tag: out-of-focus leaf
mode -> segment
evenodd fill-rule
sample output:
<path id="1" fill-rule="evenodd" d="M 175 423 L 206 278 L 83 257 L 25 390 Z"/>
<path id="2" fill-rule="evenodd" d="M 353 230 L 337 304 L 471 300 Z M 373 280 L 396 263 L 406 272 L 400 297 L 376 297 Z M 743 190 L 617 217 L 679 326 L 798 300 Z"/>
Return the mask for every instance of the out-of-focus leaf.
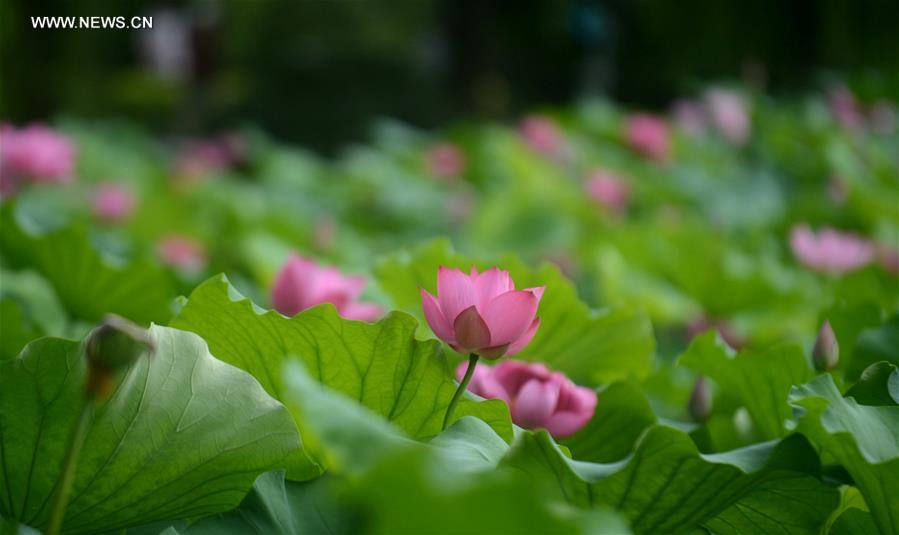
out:
<path id="1" fill-rule="evenodd" d="M 236 510 L 206 518 L 182 528 L 176 532 L 189 535 L 249 534 L 264 535 L 276 534 L 291 535 L 334 535 L 338 533 L 349 533 L 347 519 L 337 506 L 336 498 L 332 495 L 331 482 L 327 476 L 308 482 L 285 481 L 283 470 L 260 474 L 251 491 Z"/>
<path id="2" fill-rule="evenodd" d="M 819 448 L 832 457 L 847 470 L 864 497 L 876 524 L 882 533 L 896 533 L 899 529 L 899 410 L 894 406 L 883 407 L 859 405 L 854 398 L 843 398 L 834 384 L 832 376 L 823 375 L 802 386 L 794 388 L 789 400 L 804 412 L 799 419 L 797 430 L 807 436 Z"/>
<path id="3" fill-rule="evenodd" d="M 235 291 L 223 275 L 212 279 L 196 288 L 172 325 L 201 335 L 208 341 L 213 352 L 222 359 L 253 374 L 271 395 L 284 400 L 283 367 L 291 358 L 298 358 L 320 382 L 359 401 L 363 405 L 386 418 L 413 438 L 422 439 L 440 433 L 443 416 L 456 387 L 435 341 L 419 342 L 413 337 L 418 323 L 406 314 L 392 313 L 374 325 L 342 319 L 330 305 L 314 307 L 289 319 L 275 311 L 263 311 Z M 474 415 L 486 421 L 504 438 L 511 439 L 511 423 L 507 406 L 500 400 L 478 401 L 471 398 L 460 401 L 456 416 Z M 312 478 L 322 470 L 307 458 L 298 458 L 287 476 L 293 479 Z M 306 438 L 298 412 L 294 407 L 302 436 Z"/>
<path id="4" fill-rule="evenodd" d="M 792 345 L 778 345 L 763 351 L 748 350 L 736 354 L 723 342 L 717 332 L 711 331 L 694 338 L 686 352 L 679 357 L 679 363 L 714 380 L 723 392 L 734 398 L 747 409 L 762 437 L 769 439 L 785 436 L 787 432 L 784 424 L 793 415 L 787 401 L 792 386 L 804 383 L 812 373 L 800 347 Z"/>
<path id="5" fill-rule="evenodd" d="M 899 405 L 899 369 L 894 365 L 887 362 L 879 362 L 868 367 L 862 374 L 858 382 L 851 387 L 845 394 L 846 397 L 853 397 L 860 405 L 891 406 Z"/>
<path id="6" fill-rule="evenodd" d="M 496 265 L 509 271 L 518 288 L 547 286 L 538 311 L 542 323 L 534 339 L 516 358 L 543 361 L 553 368 L 564 372 L 574 380 L 587 383 L 607 382 L 633 377 L 641 379 L 649 375 L 653 363 L 655 344 L 650 323 L 645 314 L 633 308 L 618 308 L 595 312 L 578 299 L 575 287 L 553 265 L 545 264 L 540 269 L 530 269 L 514 257 L 504 257 L 492 262 L 472 261 L 455 252 L 447 240 L 436 240 L 420 247 L 410 254 L 398 255 L 384 260 L 377 269 L 379 281 L 398 306 L 421 317 L 420 288 L 424 288 L 436 295 L 436 277 L 439 266 L 453 267 L 467 271 L 473 264 L 482 270 Z"/>
<path id="7" fill-rule="evenodd" d="M 851 356 L 851 360 L 847 366 L 845 374 L 847 379 L 854 380 L 858 378 L 867 367 L 879 361 L 887 361 L 899 367 L 899 313 L 890 317 L 880 328 L 868 328 L 860 332 Z"/>
<path id="8" fill-rule="evenodd" d="M 199 516 L 228 510 L 239 503 L 259 473 L 280 467 L 288 452 L 298 447 L 298 437 L 287 410 L 264 392 L 253 377 L 213 357 L 199 336 L 157 325 L 149 330 L 156 352 L 137 361 L 125 373 L 118 389 L 94 414 L 77 467 L 63 527 L 65 532 L 104 532 L 160 520 Z M 3 516 L 41 529 L 47 525 L 50 501 L 59 477 L 70 434 L 78 417 L 88 371 L 80 343 L 49 337 L 30 343 L 17 358 L 0 362 L 0 448 L 2 452 L 0 506 Z"/>
<path id="9" fill-rule="evenodd" d="M 802 436 L 790 437 L 781 442 L 768 442 L 719 454 L 704 455 L 699 453 L 687 434 L 667 426 L 654 426 L 644 435 L 634 454 L 626 459 L 612 464 L 589 463 L 568 459 L 544 431 L 523 435 L 504 460 L 503 464 L 529 473 L 544 484 L 555 487 L 555 499 L 582 507 L 612 506 L 629 520 L 635 533 L 677 533 L 704 526 L 725 529 L 727 533 L 754 533 L 774 525 L 790 526 L 788 533 L 816 533 L 838 501 L 837 491 L 819 482 L 815 476 L 820 467 L 813 449 Z M 748 511 L 753 513 L 736 525 L 734 515 Z"/>
<path id="10" fill-rule="evenodd" d="M 71 317 L 95 322 L 108 313 L 116 313 L 139 323 L 164 322 L 170 317 L 170 302 L 174 295 L 170 278 L 162 269 L 148 262 L 133 262 L 127 266 L 119 266 L 96 251 L 91 244 L 85 228 L 76 226 L 55 230 L 42 234 L 33 234 L 13 217 L 13 209 L 5 209 L 0 216 L 0 249 L 13 265 L 29 267 L 41 273 L 52 285 L 57 295 Z"/>

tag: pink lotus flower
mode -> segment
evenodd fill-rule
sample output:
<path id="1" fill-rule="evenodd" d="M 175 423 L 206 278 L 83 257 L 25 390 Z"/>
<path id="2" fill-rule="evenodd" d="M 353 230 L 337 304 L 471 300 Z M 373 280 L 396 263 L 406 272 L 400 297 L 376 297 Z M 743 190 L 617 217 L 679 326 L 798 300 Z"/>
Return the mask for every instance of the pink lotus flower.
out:
<path id="1" fill-rule="evenodd" d="M 375 304 L 356 301 L 367 283 L 363 277 L 343 275 L 337 268 L 320 266 L 314 261 L 300 256 L 294 253 L 289 256 L 287 261 L 277 276 L 272 291 L 272 302 L 275 309 L 287 316 L 293 316 L 306 309 L 322 303 L 332 303 L 343 318 L 364 321 L 374 321 L 382 315 L 382 308 Z"/>
<path id="2" fill-rule="evenodd" d="M 426 154 L 426 159 L 429 170 L 433 175 L 442 178 L 448 178 L 460 175 L 464 170 L 466 163 L 464 154 L 458 147 L 451 143 L 440 143 L 431 147 Z"/>
<path id="3" fill-rule="evenodd" d="M 478 363 L 468 389 L 483 398 L 504 400 L 510 408 L 513 421 L 519 426 L 530 429 L 545 428 L 555 437 L 566 437 L 574 434 L 586 425 L 594 415 L 598 395 L 591 389 L 577 386 L 562 373 L 549 371 L 544 364 L 507 360 L 493 367 Z M 455 372 L 460 381 L 466 371 L 467 363 L 461 363 Z"/>
<path id="4" fill-rule="evenodd" d="M 631 193 L 629 185 L 623 180 L 611 173 L 599 170 L 592 173 L 588 178 L 585 187 L 587 192 L 590 197 L 602 206 L 618 213 L 622 212 L 626 209 L 629 202 Z"/>
<path id="5" fill-rule="evenodd" d="M 159 242 L 157 248 L 157 252 L 161 260 L 165 263 L 171 266 L 189 273 L 197 273 L 202 271 L 206 265 L 206 256 L 205 247 L 199 242 L 192 238 L 182 235 L 173 234 L 163 237 Z"/>
<path id="6" fill-rule="evenodd" d="M 790 245 L 793 253 L 799 261 L 807 266 L 819 271 L 835 274 L 842 274 L 862 267 L 870 263 L 874 257 L 874 246 L 867 240 L 855 234 L 841 232 L 830 228 L 824 228 L 817 235 L 805 224 L 796 226 L 791 230 Z"/>
<path id="7" fill-rule="evenodd" d="M 94 191 L 92 197 L 92 209 L 95 216 L 102 221 L 110 223 L 122 221 L 128 218 L 133 213 L 135 202 L 134 196 L 132 192 L 128 187 L 115 183 L 105 183 L 97 186 Z"/>
<path id="8" fill-rule="evenodd" d="M 741 95 L 733 91 L 721 89 L 712 89 L 705 93 L 705 101 L 712 120 L 718 129 L 729 143 L 739 146 L 744 144 L 748 141 L 751 131 L 751 124 L 746 102 Z"/>
<path id="9" fill-rule="evenodd" d="M 14 193 L 20 183 L 27 181 L 38 183 L 67 183 L 73 180 L 75 149 L 70 140 L 61 134 L 41 124 L 33 124 L 18 130 L 10 124 L 4 124 L 0 129 L 0 191 L 5 194 Z"/>
<path id="10" fill-rule="evenodd" d="M 440 267 L 437 278 L 438 298 L 422 289 L 421 293 L 425 318 L 436 336 L 461 353 L 475 353 L 489 359 L 496 359 L 505 354 L 516 354 L 532 340 L 541 321 L 535 315 L 545 287 L 516 290 L 508 272 L 495 267 L 479 274 L 474 266 L 468 276 L 459 270 Z"/>
<path id="11" fill-rule="evenodd" d="M 532 115 L 524 118 L 519 127 L 520 134 L 526 143 L 534 150 L 550 157 L 557 157 L 561 155 L 564 150 L 563 145 L 564 141 L 561 133 L 558 127 L 554 121 L 548 117 L 536 115 Z"/>
<path id="12" fill-rule="evenodd" d="M 650 159 L 661 162 L 668 160 L 671 149 L 667 125 L 663 119 L 649 114 L 634 114 L 627 119 L 625 125 L 625 137 L 628 144 L 637 152 Z"/>

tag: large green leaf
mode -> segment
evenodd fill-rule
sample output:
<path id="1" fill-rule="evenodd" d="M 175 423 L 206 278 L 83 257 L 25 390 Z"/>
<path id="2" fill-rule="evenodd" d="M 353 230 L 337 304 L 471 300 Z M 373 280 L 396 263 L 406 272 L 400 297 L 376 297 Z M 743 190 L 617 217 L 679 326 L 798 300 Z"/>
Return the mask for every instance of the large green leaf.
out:
<path id="1" fill-rule="evenodd" d="M 645 313 L 631 308 L 617 308 L 596 312 L 578 299 L 576 288 L 552 264 L 544 264 L 540 269 L 530 269 L 515 257 L 504 257 L 493 262 L 473 261 L 455 252 L 447 240 L 436 240 L 420 247 L 410 254 L 401 254 L 385 259 L 377 269 L 379 281 L 399 307 L 421 317 L 420 287 L 436 294 L 436 277 L 440 265 L 468 270 L 473 264 L 482 270 L 496 265 L 510 271 L 517 287 L 547 286 L 538 311 L 542 323 L 534 339 L 516 358 L 545 361 L 550 367 L 564 372 L 577 381 L 589 383 L 609 382 L 632 377 L 643 379 L 651 373 L 655 347 L 651 325 Z"/>
<path id="2" fill-rule="evenodd" d="M 320 382 L 357 400 L 363 405 L 384 417 L 413 438 L 423 439 L 440 433 L 444 413 L 456 388 L 436 341 L 415 341 L 416 321 L 406 314 L 395 312 L 375 324 L 342 319 L 330 305 L 315 307 L 289 319 L 275 311 L 263 311 L 235 291 L 222 275 L 198 286 L 173 322 L 173 326 L 198 333 L 208 341 L 213 352 L 220 358 L 253 374 L 268 392 L 279 399 L 283 399 L 284 391 L 282 372 L 285 362 L 298 357 Z M 504 438 L 511 440 L 511 423 L 506 405 L 498 400 L 478 401 L 470 397 L 459 404 L 456 416 L 474 415 L 486 421 Z M 299 479 L 316 475 L 320 468 L 298 463 L 287 476 Z"/>
<path id="3" fill-rule="evenodd" d="M 845 394 L 846 398 L 852 396 L 861 405 L 892 406 L 899 405 L 899 368 L 887 362 L 879 362 L 868 367 L 862 374 L 858 382 L 853 385 Z"/>
<path id="4" fill-rule="evenodd" d="M 684 354 L 680 356 L 679 363 L 714 380 L 725 394 L 747 409 L 757 429 L 764 439 L 778 438 L 788 434 L 784 423 L 793 415 L 787 400 L 792 386 L 804 383 L 812 373 L 799 346 L 785 344 L 772 347 L 764 351 L 748 350 L 735 354 L 720 338 L 717 332 L 710 331 L 694 339 Z"/>
<path id="5" fill-rule="evenodd" d="M 273 534 L 294 535 L 330 535 L 338 533 L 348 533 L 347 518 L 339 509 L 332 493 L 331 481 L 327 476 L 308 482 L 285 481 L 283 470 L 263 474 L 257 479 L 251 491 L 237 509 L 220 515 L 211 516 L 179 529 L 172 528 L 164 533 L 182 533 L 190 535 L 216 535 L 223 534 L 244 535 L 248 534 L 267 535 Z"/>
<path id="6" fill-rule="evenodd" d="M 95 412 L 78 465 L 63 527 L 66 532 L 107 531 L 159 520 L 201 516 L 230 509 L 239 503 L 259 473 L 281 467 L 284 457 L 299 446 L 297 434 L 286 409 L 268 395 L 250 375 L 214 358 L 197 335 L 163 327 L 149 329 L 156 348 L 155 354 L 139 359 L 127 370 L 117 391 Z M 0 464 L 0 511 L 2 515 L 42 529 L 48 521 L 49 505 L 60 472 L 70 433 L 77 419 L 87 371 L 80 343 L 47 337 L 29 344 L 17 358 L 0 362 Z"/>
<path id="7" fill-rule="evenodd" d="M 781 524 L 788 533 L 816 533 L 838 501 L 837 492 L 819 482 L 814 476 L 819 468 L 814 451 L 801 436 L 793 436 L 779 443 L 769 442 L 725 453 L 708 455 L 700 454 L 686 433 L 661 425 L 651 428 L 642 439 L 633 455 L 619 463 L 603 464 L 575 461 L 566 457 L 546 432 L 524 434 L 504 460 L 503 465 L 526 471 L 545 483 L 555 487 L 557 500 L 583 507 L 602 505 L 612 506 L 627 518 L 636 533 L 676 533 L 712 524 L 728 533 L 764 533 L 768 526 Z M 752 515 L 738 525 L 732 520 L 737 513 L 753 511 Z"/>
<path id="8" fill-rule="evenodd" d="M 850 474 L 864 497 L 875 522 L 882 533 L 899 533 L 899 408 L 892 406 L 871 406 L 859 405 L 854 398 L 843 398 L 830 375 L 822 375 L 805 385 L 795 388 L 790 397 L 791 402 L 803 411 L 798 423 L 797 430 L 809 437 L 811 441 L 841 464 Z"/>
<path id="9" fill-rule="evenodd" d="M 11 209 L 5 209 L 0 216 L 0 244 L 4 255 L 13 265 L 29 267 L 38 271 L 51 283 L 63 305 L 71 317 L 95 322 L 108 313 L 116 313 L 139 323 L 164 322 L 170 317 L 170 301 L 174 296 L 171 280 L 162 269 L 149 262 L 134 262 L 126 266 L 121 266 L 101 255 L 92 245 L 85 227 L 77 226 L 54 230 L 41 234 L 15 220 Z"/>

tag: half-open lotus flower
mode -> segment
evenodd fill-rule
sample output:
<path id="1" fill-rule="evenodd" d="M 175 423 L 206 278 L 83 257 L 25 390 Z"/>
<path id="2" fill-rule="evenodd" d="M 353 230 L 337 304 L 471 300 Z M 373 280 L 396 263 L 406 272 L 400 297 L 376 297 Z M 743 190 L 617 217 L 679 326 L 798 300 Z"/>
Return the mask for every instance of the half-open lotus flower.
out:
<path id="1" fill-rule="evenodd" d="M 276 278 L 272 291 L 272 303 L 275 309 L 287 316 L 293 316 L 306 309 L 322 303 L 332 303 L 343 318 L 364 321 L 374 321 L 380 317 L 383 312 L 380 306 L 372 303 L 359 302 L 358 299 L 366 284 L 365 278 L 358 276 L 346 276 L 333 266 L 321 266 L 314 261 L 292 253 Z"/>
<path id="2" fill-rule="evenodd" d="M 436 336 L 461 353 L 474 353 L 489 359 L 495 359 L 507 354 L 516 354 L 532 340 L 541 321 L 535 315 L 545 287 L 516 290 L 508 272 L 494 267 L 480 274 L 474 266 L 468 275 L 459 270 L 440 267 L 437 278 L 437 297 L 422 289 L 421 293 L 425 318 Z"/>
<path id="3" fill-rule="evenodd" d="M 591 389 L 577 386 L 562 373 L 549 371 L 544 364 L 507 360 L 493 367 L 482 364 L 477 365 L 467 389 L 484 398 L 504 400 L 509 406 L 513 421 L 519 426 L 530 429 L 545 428 L 555 437 L 570 436 L 582 428 L 593 417 L 597 403 L 597 394 Z M 460 381 L 466 370 L 467 363 L 462 362 L 455 371 Z"/>

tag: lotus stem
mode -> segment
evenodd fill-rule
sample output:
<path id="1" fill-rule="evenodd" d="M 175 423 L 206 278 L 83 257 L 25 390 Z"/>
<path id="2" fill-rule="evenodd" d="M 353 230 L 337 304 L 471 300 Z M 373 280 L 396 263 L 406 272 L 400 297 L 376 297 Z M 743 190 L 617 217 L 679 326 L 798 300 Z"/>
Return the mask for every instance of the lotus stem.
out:
<path id="1" fill-rule="evenodd" d="M 443 423 L 442 429 L 445 430 L 451 422 L 456 406 L 466 389 L 472 377 L 479 358 L 477 354 L 472 353 L 469 357 L 469 363 L 463 378 L 455 392 L 446 411 Z"/>

